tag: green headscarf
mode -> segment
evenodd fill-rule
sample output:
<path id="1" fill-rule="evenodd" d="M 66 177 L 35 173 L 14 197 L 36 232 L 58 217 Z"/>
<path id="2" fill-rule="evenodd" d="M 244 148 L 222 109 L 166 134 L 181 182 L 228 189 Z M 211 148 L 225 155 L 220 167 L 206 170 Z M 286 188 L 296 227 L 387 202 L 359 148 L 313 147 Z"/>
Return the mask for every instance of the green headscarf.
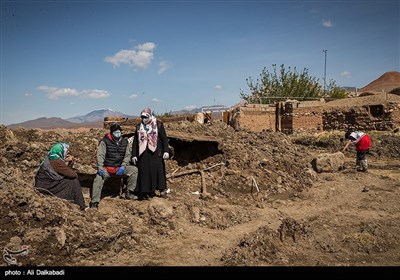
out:
<path id="1" fill-rule="evenodd" d="M 54 160 L 59 159 L 64 160 L 67 154 L 69 149 L 69 145 L 65 143 L 61 142 L 59 142 L 55 144 L 48 153 L 48 157 L 50 160 Z"/>

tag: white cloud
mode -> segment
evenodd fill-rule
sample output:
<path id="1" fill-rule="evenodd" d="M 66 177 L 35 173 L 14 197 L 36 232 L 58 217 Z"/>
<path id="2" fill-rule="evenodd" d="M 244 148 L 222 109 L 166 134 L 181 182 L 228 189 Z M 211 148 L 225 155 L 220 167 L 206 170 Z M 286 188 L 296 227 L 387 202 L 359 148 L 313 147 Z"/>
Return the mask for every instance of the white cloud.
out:
<path id="1" fill-rule="evenodd" d="M 156 98 L 153 98 L 151 101 L 151 102 L 156 103 L 158 103 L 162 101 Z"/>
<path id="2" fill-rule="evenodd" d="M 146 42 L 148 43 L 145 43 L 141 45 L 137 45 L 135 48 L 141 51 L 145 51 L 152 52 L 154 48 L 155 50 L 156 45 L 155 44 L 151 42 Z"/>
<path id="3" fill-rule="evenodd" d="M 185 106 L 184 109 L 184 110 L 188 110 L 189 111 L 196 108 L 196 106 L 194 105 L 187 105 L 189 106 Z"/>
<path id="4" fill-rule="evenodd" d="M 105 90 L 99 90 L 95 89 L 91 90 L 85 90 L 79 91 L 75 89 L 69 88 L 63 88 L 51 87 L 44 85 L 37 87 L 38 90 L 45 92 L 48 98 L 54 100 L 56 100 L 62 97 L 76 97 L 94 99 L 105 98 L 111 95 L 110 93 Z"/>
<path id="5" fill-rule="evenodd" d="M 28 97 L 33 96 L 33 94 L 28 92 L 29 93 L 25 93 L 24 96 Z"/>
<path id="6" fill-rule="evenodd" d="M 110 94 L 110 93 L 105 90 L 99 90 L 96 89 L 92 90 L 84 90 L 81 92 L 80 93 L 80 97 L 85 98 L 94 99 L 98 99 L 105 98 L 111 95 Z"/>
<path id="7" fill-rule="evenodd" d="M 340 74 L 341 77 L 350 78 L 352 77 L 351 73 L 349 71 L 345 71 L 341 73 Z"/>
<path id="8" fill-rule="evenodd" d="M 47 97 L 50 99 L 55 100 L 61 97 L 78 96 L 80 95 L 76 89 L 66 88 L 61 88 L 51 87 L 43 85 L 44 86 L 39 86 L 37 89 L 47 93 Z"/>
<path id="9" fill-rule="evenodd" d="M 164 72 L 172 66 L 172 63 L 167 61 L 162 61 L 159 63 L 159 67 L 158 74 L 162 74 Z"/>
<path id="10" fill-rule="evenodd" d="M 122 64 L 126 64 L 132 67 L 136 70 L 138 69 L 142 70 L 147 68 L 151 63 L 154 57 L 154 50 L 157 45 L 151 42 L 148 42 L 141 45 L 134 46 L 134 49 L 122 50 L 111 56 L 105 57 L 104 61 L 112 64 L 114 68 L 118 67 Z"/>
<path id="11" fill-rule="evenodd" d="M 214 88 L 216 90 L 221 90 L 224 88 L 220 85 L 215 85 Z"/>
<path id="12" fill-rule="evenodd" d="M 138 94 L 133 94 L 129 96 L 130 99 L 134 99 L 138 97 Z"/>
<path id="13" fill-rule="evenodd" d="M 322 22 L 322 24 L 323 26 L 328 28 L 333 27 L 333 25 L 331 21 L 332 20 L 327 20 L 323 19 Z"/>

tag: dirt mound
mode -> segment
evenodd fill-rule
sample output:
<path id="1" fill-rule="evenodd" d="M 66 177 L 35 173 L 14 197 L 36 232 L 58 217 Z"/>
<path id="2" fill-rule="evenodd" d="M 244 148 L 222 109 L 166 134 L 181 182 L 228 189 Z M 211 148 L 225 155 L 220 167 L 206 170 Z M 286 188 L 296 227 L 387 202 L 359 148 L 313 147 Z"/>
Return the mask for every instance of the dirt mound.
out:
<path id="1" fill-rule="evenodd" d="M 385 73 L 377 79 L 373 81 L 367 85 L 359 89 L 358 90 L 359 93 L 368 92 L 389 92 L 394 89 L 400 87 L 400 72 L 393 71 L 391 72 L 387 72 Z"/>
<path id="2" fill-rule="evenodd" d="M 10 252 L 27 248 L 24 254 L 4 256 L 8 260 L 16 259 L 15 265 L 44 266 L 168 266 L 305 265 L 397 265 L 400 255 L 400 246 L 396 238 L 400 233 L 400 217 L 398 213 L 400 167 L 400 136 L 389 132 L 373 134 L 374 147 L 370 156 L 371 172 L 360 174 L 352 169 L 354 155 L 349 152 L 344 170 L 337 173 L 317 173 L 312 169 L 311 160 L 320 152 L 334 152 L 342 146 L 342 133 L 329 133 L 288 135 L 263 131 L 258 133 L 242 130 L 236 131 L 220 122 L 204 125 L 184 121 L 177 123 L 166 123 L 167 134 L 172 131 L 190 133 L 194 139 L 218 139 L 218 152 L 208 151 L 206 142 L 201 150 L 191 149 L 196 142 L 178 142 L 180 149 L 175 150 L 198 161 L 179 161 L 175 159 L 167 160 L 168 185 L 171 191 L 167 199 L 156 197 L 148 201 L 132 201 L 109 195 L 103 196 L 98 210 L 90 209 L 82 213 L 78 206 L 61 199 L 40 194 L 33 187 L 34 175 L 43 157 L 57 140 L 71 143 L 71 152 L 76 158 L 76 167 L 81 175 L 93 176 L 95 172 L 95 155 L 98 142 L 107 131 L 102 129 L 49 131 L 17 129 L 12 130 L 0 125 L 0 230 L 1 234 L 0 247 Z M 89 203 L 89 188 L 83 187 L 85 201 Z M 200 192 L 204 183 L 207 188 L 207 195 Z"/>

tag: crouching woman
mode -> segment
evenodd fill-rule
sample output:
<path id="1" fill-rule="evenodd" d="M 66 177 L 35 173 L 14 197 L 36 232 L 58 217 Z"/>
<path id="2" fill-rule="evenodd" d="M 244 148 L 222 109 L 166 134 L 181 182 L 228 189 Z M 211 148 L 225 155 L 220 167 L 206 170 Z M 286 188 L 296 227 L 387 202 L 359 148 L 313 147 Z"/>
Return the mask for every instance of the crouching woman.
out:
<path id="1" fill-rule="evenodd" d="M 35 177 L 35 188 L 41 193 L 47 195 L 53 195 L 57 197 L 71 201 L 79 206 L 81 210 L 85 210 L 86 206 L 81 187 L 76 171 L 72 169 L 73 161 L 73 157 L 69 153 L 69 145 L 62 142 L 58 142 L 50 150 L 40 165 Z"/>

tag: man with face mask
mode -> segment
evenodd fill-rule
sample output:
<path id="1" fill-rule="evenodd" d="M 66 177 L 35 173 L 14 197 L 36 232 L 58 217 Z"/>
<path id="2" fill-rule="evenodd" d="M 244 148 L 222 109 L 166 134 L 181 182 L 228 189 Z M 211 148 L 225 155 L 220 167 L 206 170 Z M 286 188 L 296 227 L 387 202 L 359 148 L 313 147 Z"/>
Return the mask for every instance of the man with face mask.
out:
<path id="1" fill-rule="evenodd" d="M 131 154 L 131 145 L 128 145 L 128 140 L 122 136 L 120 124 L 114 122 L 110 127 L 110 132 L 105 135 L 99 143 L 97 151 L 97 167 L 98 171 L 92 187 L 90 208 L 98 208 L 101 197 L 101 193 L 105 182 L 113 176 L 127 176 L 127 192 L 124 198 L 131 199 L 138 199 L 133 193 L 135 189 L 138 172 L 136 166 L 129 165 Z"/>

